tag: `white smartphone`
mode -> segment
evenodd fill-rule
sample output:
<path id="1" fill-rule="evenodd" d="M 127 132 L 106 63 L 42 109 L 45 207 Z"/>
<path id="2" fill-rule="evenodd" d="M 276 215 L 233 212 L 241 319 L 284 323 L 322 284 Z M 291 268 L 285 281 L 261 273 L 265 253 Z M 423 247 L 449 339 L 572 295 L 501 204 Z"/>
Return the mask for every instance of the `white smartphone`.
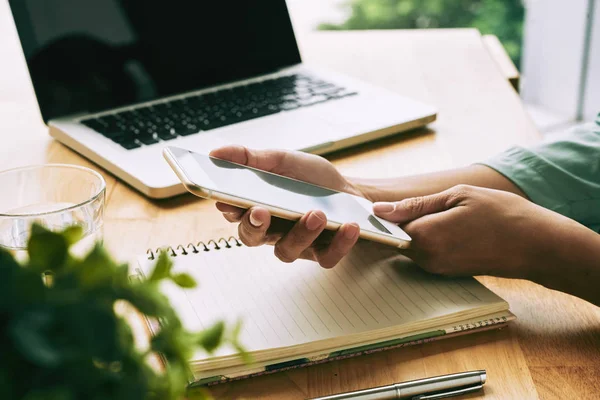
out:
<path id="1" fill-rule="evenodd" d="M 243 208 L 259 205 L 269 210 L 272 215 L 285 219 L 295 221 L 311 210 L 322 210 L 327 217 L 326 229 L 336 231 L 342 224 L 354 222 L 360 226 L 360 237 L 400 248 L 407 248 L 412 240 L 402 229 L 395 224 L 375 216 L 372 211 L 373 203 L 361 197 L 333 190 L 242 165 L 222 160 L 176 147 L 166 147 L 162 153 L 188 191 L 200 197 L 214 200 Z"/>

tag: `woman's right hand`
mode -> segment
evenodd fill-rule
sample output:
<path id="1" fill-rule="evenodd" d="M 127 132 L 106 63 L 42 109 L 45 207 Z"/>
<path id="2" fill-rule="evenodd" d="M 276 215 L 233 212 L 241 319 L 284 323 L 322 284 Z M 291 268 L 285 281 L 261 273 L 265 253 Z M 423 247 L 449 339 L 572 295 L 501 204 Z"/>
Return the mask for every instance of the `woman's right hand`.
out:
<path id="1" fill-rule="evenodd" d="M 292 262 L 299 258 L 315 260 L 323 267 L 330 268 L 337 264 L 353 247 L 359 236 L 359 226 L 355 223 L 343 224 L 337 232 L 323 232 L 327 221 L 325 214 L 320 210 L 311 210 L 296 222 L 288 221 L 271 216 L 268 210 L 262 207 L 256 206 L 247 210 L 219 202 L 216 205 L 228 221 L 238 223 L 238 233 L 241 241 L 248 246 L 257 246 L 265 244 L 273 245 L 275 254 L 282 262 Z M 240 146 L 226 146 L 211 151 L 210 156 L 285 176 L 335 190 L 360 196 L 364 196 L 354 185 L 341 175 L 337 169 L 327 160 L 318 156 L 301 152 L 280 150 L 253 150 Z"/>

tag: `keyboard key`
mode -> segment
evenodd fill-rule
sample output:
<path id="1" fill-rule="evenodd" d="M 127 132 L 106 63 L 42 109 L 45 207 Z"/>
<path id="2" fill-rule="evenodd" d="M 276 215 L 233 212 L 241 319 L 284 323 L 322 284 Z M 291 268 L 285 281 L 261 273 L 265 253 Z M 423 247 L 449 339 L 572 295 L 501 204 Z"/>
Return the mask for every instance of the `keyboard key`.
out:
<path id="1" fill-rule="evenodd" d="M 283 111 L 287 111 L 296 109 L 300 107 L 300 106 L 301 105 L 296 102 L 285 102 L 280 105 L 280 109 Z"/>
<path id="2" fill-rule="evenodd" d="M 279 98 L 283 101 L 292 101 L 296 100 L 297 97 L 295 93 L 291 94 L 287 94 Z"/>
<path id="3" fill-rule="evenodd" d="M 148 145 L 156 143 L 158 143 L 158 140 L 156 136 L 154 135 L 150 136 L 140 136 L 136 138 L 138 141 L 144 144 Z"/>
<path id="4" fill-rule="evenodd" d="M 316 94 L 323 94 L 327 95 L 336 93 L 344 90 L 334 85 L 322 85 L 324 86 L 320 86 L 312 88 L 311 89 L 311 93 Z"/>
<path id="5" fill-rule="evenodd" d="M 114 142 L 119 144 L 124 147 L 129 149 L 136 148 L 141 146 L 141 143 L 137 142 L 135 138 L 127 137 L 129 136 L 121 135 L 123 136 L 118 136 L 111 139 Z"/>
<path id="6" fill-rule="evenodd" d="M 224 124 L 219 120 L 214 120 L 206 119 L 200 122 L 200 129 L 204 131 L 206 131 L 218 128 L 224 126 Z"/>
<path id="7" fill-rule="evenodd" d="M 93 118 L 91 119 L 82 120 L 81 123 L 90 128 L 98 132 L 102 132 L 104 130 L 105 126 L 100 120 Z"/>
<path id="8" fill-rule="evenodd" d="M 185 136 L 197 133 L 201 130 L 197 127 L 198 126 L 191 124 L 189 124 L 177 129 L 176 130 L 178 135 Z"/>
<path id="9" fill-rule="evenodd" d="M 141 145 L 139 142 L 133 141 L 127 141 L 129 142 L 119 143 L 122 147 L 123 147 L 128 150 L 130 150 L 141 147 Z"/>
<path id="10" fill-rule="evenodd" d="M 157 137 L 164 141 L 172 140 L 173 139 L 177 138 L 177 135 L 174 131 L 173 133 L 169 130 L 167 130 L 161 129 L 157 131 Z"/>
<path id="11" fill-rule="evenodd" d="M 123 130 L 119 130 L 115 131 L 106 131 L 102 133 L 103 135 L 104 136 L 110 139 L 117 138 L 115 137 L 121 136 L 125 133 L 124 132 Z"/>
<path id="12" fill-rule="evenodd" d="M 254 118 L 258 118 L 261 117 L 278 113 L 281 110 L 277 109 L 274 109 L 256 108 L 252 110 L 251 109 L 251 114 Z"/>
<path id="13" fill-rule="evenodd" d="M 328 97 L 333 98 L 339 98 L 352 96 L 357 94 L 357 92 L 355 92 L 348 90 L 344 89 L 340 91 L 333 94 Z"/>
<path id="14" fill-rule="evenodd" d="M 298 102 L 299 105 L 303 107 L 305 106 L 309 106 L 326 101 L 330 98 L 329 97 L 325 95 L 316 95 L 306 99 L 300 99 Z"/>
<path id="15" fill-rule="evenodd" d="M 119 121 L 116 117 L 115 115 L 110 114 L 98 118 L 99 121 L 108 126 L 116 126 L 116 125 Z"/>
<path id="16" fill-rule="evenodd" d="M 125 144 L 131 142 L 132 142 L 136 139 L 124 136 L 121 136 L 117 137 L 111 138 L 112 141 L 118 144 Z"/>
<path id="17" fill-rule="evenodd" d="M 130 134 L 129 135 L 130 137 L 134 137 L 140 135 L 142 131 L 138 128 L 135 126 L 130 126 L 127 130 L 126 132 Z"/>

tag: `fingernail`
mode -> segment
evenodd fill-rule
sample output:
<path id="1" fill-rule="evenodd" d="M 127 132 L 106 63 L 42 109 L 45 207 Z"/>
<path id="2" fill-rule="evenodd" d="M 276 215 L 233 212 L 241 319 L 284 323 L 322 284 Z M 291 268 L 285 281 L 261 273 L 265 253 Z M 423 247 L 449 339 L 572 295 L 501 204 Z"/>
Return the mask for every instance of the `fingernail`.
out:
<path id="1" fill-rule="evenodd" d="M 345 229 L 344 236 L 349 240 L 354 240 L 359 233 L 359 229 L 358 225 L 354 224 L 350 224 L 352 225 L 346 227 Z"/>
<path id="2" fill-rule="evenodd" d="M 319 228 L 325 221 L 325 220 L 320 217 L 317 213 L 313 212 L 311 212 L 308 217 L 306 222 L 306 226 L 309 230 L 313 231 Z"/>
<path id="3" fill-rule="evenodd" d="M 255 227 L 260 227 L 263 223 L 263 222 L 259 220 L 254 216 L 254 212 L 251 212 L 250 215 L 249 219 L 251 224 Z"/>
<path id="4" fill-rule="evenodd" d="M 373 208 L 374 212 L 379 213 L 390 213 L 394 211 L 395 209 L 395 205 L 394 203 L 384 202 L 375 202 Z"/>

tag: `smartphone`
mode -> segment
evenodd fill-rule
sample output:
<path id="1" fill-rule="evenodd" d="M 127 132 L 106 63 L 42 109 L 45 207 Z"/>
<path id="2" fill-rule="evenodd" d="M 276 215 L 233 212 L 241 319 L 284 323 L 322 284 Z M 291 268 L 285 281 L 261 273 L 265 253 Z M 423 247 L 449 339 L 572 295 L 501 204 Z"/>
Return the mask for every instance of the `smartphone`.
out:
<path id="1" fill-rule="evenodd" d="M 202 198 L 211 199 L 242 208 L 248 208 L 258 205 L 267 209 L 274 216 L 289 220 L 296 221 L 310 210 L 322 210 L 327 217 L 326 229 L 336 231 L 342 224 L 354 222 L 360 226 L 360 237 L 400 248 L 407 248 L 412 240 L 399 226 L 374 215 L 372 211 L 373 203 L 361 197 L 333 190 L 268 172 L 175 147 L 168 147 L 163 150 L 164 157 L 189 192 Z"/>

